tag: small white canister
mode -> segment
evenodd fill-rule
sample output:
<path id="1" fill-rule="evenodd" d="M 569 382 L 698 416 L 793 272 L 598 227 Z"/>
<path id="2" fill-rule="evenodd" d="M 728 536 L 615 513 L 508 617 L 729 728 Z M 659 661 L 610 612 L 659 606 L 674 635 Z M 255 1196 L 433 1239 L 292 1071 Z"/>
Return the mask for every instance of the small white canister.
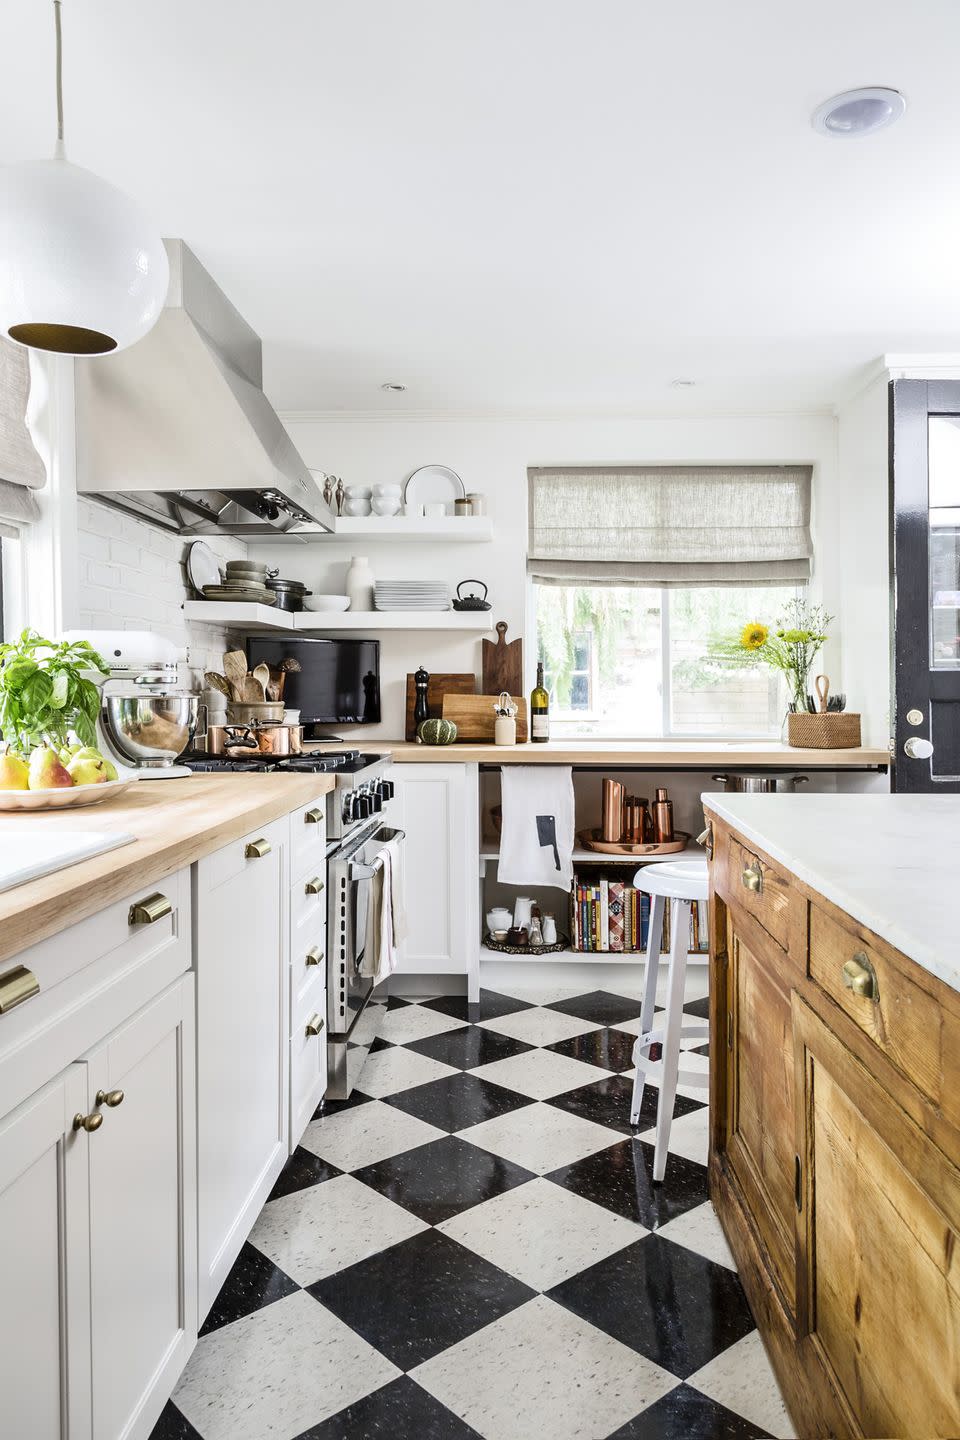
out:
<path id="1" fill-rule="evenodd" d="M 505 715 L 498 715 L 495 720 L 494 739 L 496 745 L 516 745 L 516 717 Z"/>

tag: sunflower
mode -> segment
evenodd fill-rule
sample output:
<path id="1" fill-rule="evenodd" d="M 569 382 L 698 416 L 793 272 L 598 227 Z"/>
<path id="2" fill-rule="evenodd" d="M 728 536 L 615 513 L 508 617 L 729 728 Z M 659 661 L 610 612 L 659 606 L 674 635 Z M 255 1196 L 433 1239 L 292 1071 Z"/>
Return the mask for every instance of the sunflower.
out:
<path id="1" fill-rule="evenodd" d="M 750 650 L 759 650 L 766 644 L 769 632 L 768 627 L 758 622 L 751 622 L 745 626 L 741 634 L 740 641 L 742 648 Z"/>

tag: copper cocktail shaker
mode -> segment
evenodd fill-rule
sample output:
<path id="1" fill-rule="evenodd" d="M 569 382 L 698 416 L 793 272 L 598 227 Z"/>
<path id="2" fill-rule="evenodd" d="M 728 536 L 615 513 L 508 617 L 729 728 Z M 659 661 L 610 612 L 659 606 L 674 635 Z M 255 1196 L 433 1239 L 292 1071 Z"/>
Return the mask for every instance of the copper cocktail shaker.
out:
<path id="1" fill-rule="evenodd" d="M 607 843 L 615 843 L 620 841 L 624 826 L 624 786 L 620 782 L 604 778 L 602 784 L 601 837 Z"/>
<path id="2" fill-rule="evenodd" d="M 668 792 L 666 788 L 661 787 L 656 789 L 656 797 L 653 807 L 653 820 L 654 838 L 657 843 L 665 843 L 674 840 L 673 819 L 673 805 L 668 796 Z"/>

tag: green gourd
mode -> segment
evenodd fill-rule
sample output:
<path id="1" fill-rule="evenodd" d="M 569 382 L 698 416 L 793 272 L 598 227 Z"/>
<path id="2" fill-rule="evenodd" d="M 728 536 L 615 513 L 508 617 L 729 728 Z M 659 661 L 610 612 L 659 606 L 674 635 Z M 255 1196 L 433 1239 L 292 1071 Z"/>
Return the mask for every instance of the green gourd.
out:
<path id="1" fill-rule="evenodd" d="M 417 736 L 418 742 L 431 745 L 448 745 L 454 742 L 457 736 L 457 727 L 452 721 L 438 718 L 422 721 L 417 729 Z"/>

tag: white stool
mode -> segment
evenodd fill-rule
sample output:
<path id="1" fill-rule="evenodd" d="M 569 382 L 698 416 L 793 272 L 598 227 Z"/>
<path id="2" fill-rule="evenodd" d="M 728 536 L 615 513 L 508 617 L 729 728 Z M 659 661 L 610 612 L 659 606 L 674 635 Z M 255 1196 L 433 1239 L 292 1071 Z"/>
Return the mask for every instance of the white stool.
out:
<path id="1" fill-rule="evenodd" d="M 631 1124 L 638 1125 L 647 1073 L 657 1062 L 650 1059 L 651 1046 L 662 1045 L 662 1071 L 658 1102 L 653 1179 L 659 1183 L 664 1177 L 677 1083 L 705 1087 L 709 1083 L 702 1071 L 679 1071 L 680 1038 L 707 1038 L 709 1026 L 682 1024 L 686 969 L 689 944 L 691 903 L 708 898 L 708 873 L 706 859 L 651 864 L 638 871 L 633 884 L 651 896 L 644 994 L 640 1018 L 641 1032 L 632 1052 L 636 1070 L 631 1107 Z M 665 900 L 671 899 L 671 929 L 665 1021 L 662 1028 L 653 1028 Z"/>

